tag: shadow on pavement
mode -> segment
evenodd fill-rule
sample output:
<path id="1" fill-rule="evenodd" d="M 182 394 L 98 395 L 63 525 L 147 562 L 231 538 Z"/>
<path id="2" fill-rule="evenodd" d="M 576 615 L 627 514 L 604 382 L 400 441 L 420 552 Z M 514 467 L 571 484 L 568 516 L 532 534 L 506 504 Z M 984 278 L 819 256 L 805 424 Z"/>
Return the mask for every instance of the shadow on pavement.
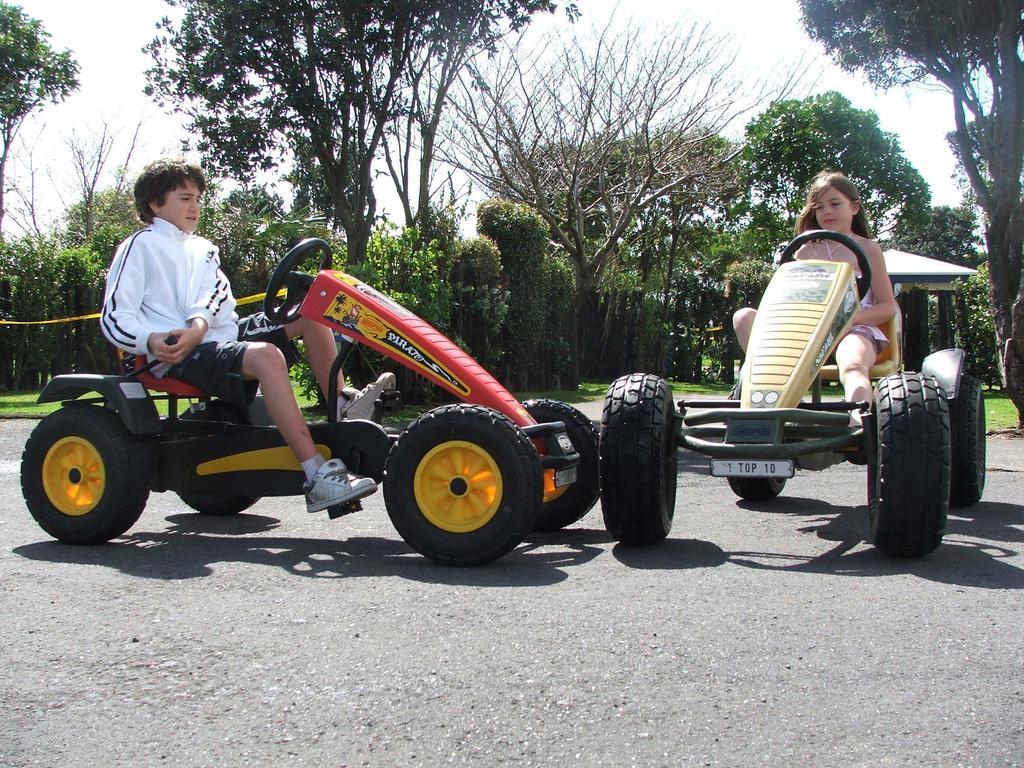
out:
<path id="1" fill-rule="evenodd" d="M 567 579 L 566 569 L 588 562 L 604 550 L 595 544 L 608 540 L 604 532 L 577 529 L 534 537 L 498 561 L 482 567 L 464 568 L 440 565 L 418 554 L 399 539 L 375 537 L 351 537 L 344 540 L 265 536 L 246 538 L 248 534 L 265 534 L 275 529 L 281 521 L 271 516 L 244 514 L 222 518 L 192 514 L 172 514 L 165 519 L 174 526 L 169 530 L 151 533 L 137 531 L 105 545 L 73 546 L 50 540 L 16 547 L 13 553 L 33 560 L 109 567 L 135 577 L 170 580 L 210 576 L 216 563 L 245 563 L 275 567 L 299 576 L 324 579 L 394 576 L 431 583 L 491 587 L 547 586 Z"/>
<path id="2" fill-rule="evenodd" d="M 728 554 L 715 544 L 705 541 L 693 539 L 668 539 L 659 544 L 651 547 L 639 547 L 617 544 L 612 551 L 617 560 L 629 567 L 644 570 L 668 569 L 677 570 L 683 569 L 717 567 L 729 561 Z"/>
<path id="3" fill-rule="evenodd" d="M 892 558 L 872 547 L 862 547 L 868 530 L 868 513 L 865 506 L 846 507 L 830 505 L 820 500 L 789 497 L 767 504 L 739 502 L 741 507 L 784 514 L 808 516 L 809 524 L 796 530 L 836 543 L 828 552 L 813 556 L 772 552 L 726 552 L 729 562 L 760 569 L 858 576 L 882 576 L 909 574 L 941 583 L 993 589 L 1024 589 L 1024 570 L 1003 561 L 1018 554 L 1017 549 L 971 540 L 967 537 L 1017 544 L 1024 541 L 1024 534 L 1016 527 L 1024 523 L 1024 507 L 1012 504 L 980 502 L 968 509 L 951 509 L 943 542 L 933 553 L 917 560 Z"/>

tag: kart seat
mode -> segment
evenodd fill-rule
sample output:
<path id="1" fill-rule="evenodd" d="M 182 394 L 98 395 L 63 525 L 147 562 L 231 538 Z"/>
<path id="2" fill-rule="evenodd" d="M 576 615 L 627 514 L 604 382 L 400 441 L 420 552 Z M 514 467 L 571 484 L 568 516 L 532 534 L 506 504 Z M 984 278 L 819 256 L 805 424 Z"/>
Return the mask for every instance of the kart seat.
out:
<path id="1" fill-rule="evenodd" d="M 890 342 L 881 353 L 869 372 L 869 378 L 874 379 L 880 379 L 900 371 L 902 367 L 902 323 L 900 310 L 898 308 L 891 321 L 880 327 Z M 839 381 L 838 366 L 831 364 L 822 367 L 820 375 L 822 381 Z"/>
<path id="2" fill-rule="evenodd" d="M 186 382 L 168 377 L 158 378 L 148 371 L 136 374 L 135 379 L 144 385 L 147 389 L 187 398 L 201 398 L 206 396 L 201 390 Z M 125 367 L 131 369 L 126 372 L 137 371 L 145 366 L 148 361 L 145 355 L 133 355 L 134 360 L 129 360 Z M 118 356 L 123 364 L 125 359 L 122 351 L 118 349 Z"/>

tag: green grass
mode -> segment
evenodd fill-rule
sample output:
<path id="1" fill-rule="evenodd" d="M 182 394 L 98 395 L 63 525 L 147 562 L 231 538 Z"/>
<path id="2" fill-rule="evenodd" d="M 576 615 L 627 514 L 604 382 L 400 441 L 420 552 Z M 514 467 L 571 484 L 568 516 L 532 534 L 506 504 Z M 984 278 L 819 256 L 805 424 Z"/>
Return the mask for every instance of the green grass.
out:
<path id="1" fill-rule="evenodd" d="M 38 392 L 0 392 L 0 418 L 16 416 L 39 417 L 47 414 L 59 408 L 59 403 L 37 404 Z M 1017 411 L 1006 395 L 994 390 L 986 390 L 984 394 L 987 426 L 989 430 L 1013 428 L 1017 425 Z M 582 382 L 578 391 L 520 392 L 515 395 L 521 400 L 533 398 L 550 398 L 573 404 L 603 399 L 608 382 Z M 700 385 L 676 382 L 671 382 L 674 395 L 697 395 L 728 396 L 729 387 L 718 385 Z M 300 405 L 307 412 L 307 416 L 315 420 L 319 418 L 319 414 L 315 413 L 315 403 L 304 397 L 296 389 L 296 395 Z M 400 420 L 410 420 L 429 406 L 417 406 L 404 409 L 393 417 Z M 166 414 L 166 404 L 161 400 L 157 406 L 161 414 Z"/>
<path id="2" fill-rule="evenodd" d="M 986 425 L 988 430 L 994 430 L 1016 428 L 1018 423 L 1017 412 L 1015 407 L 1006 395 L 995 391 L 984 391 L 984 402 L 986 417 Z"/>
<path id="3" fill-rule="evenodd" d="M 24 392 L 6 392 L 0 393 L 0 418 L 7 417 L 40 417 L 52 412 L 60 407 L 60 402 L 37 404 L 38 392 L 34 391 L 26 391 Z M 296 387 L 295 392 L 300 407 L 307 408 L 315 407 L 315 403 L 302 395 Z M 166 415 L 167 411 L 166 400 L 157 400 L 157 411 L 162 415 Z"/>
<path id="4" fill-rule="evenodd" d="M 603 399 L 609 384 L 608 382 L 581 382 L 578 391 L 559 390 L 551 391 L 532 391 L 513 393 L 521 401 L 529 399 L 552 399 L 571 404 L 576 404 L 590 401 Z"/>
<path id="5" fill-rule="evenodd" d="M 0 393 L 0 417 L 19 416 L 40 416 L 51 412 L 58 407 L 60 403 L 37 404 L 38 392 L 8 392 Z"/>

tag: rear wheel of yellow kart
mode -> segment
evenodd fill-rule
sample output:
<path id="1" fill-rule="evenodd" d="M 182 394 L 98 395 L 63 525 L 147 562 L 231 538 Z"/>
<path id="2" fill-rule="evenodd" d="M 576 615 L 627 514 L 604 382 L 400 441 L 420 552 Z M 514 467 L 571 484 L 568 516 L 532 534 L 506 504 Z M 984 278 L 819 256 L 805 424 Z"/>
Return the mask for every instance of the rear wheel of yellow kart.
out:
<path id="1" fill-rule="evenodd" d="M 558 421 L 564 422 L 566 433 L 580 457 L 576 481 L 568 486 L 554 487 L 554 470 L 546 470 L 544 481 L 544 501 L 535 529 L 539 531 L 555 531 L 572 524 L 583 518 L 597 502 L 599 494 L 598 433 L 591 420 L 577 409 L 561 401 L 545 399 L 536 399 L 523 402 L 524 409 L 539 423 Z"/>
<path id="2" fill-rule="evenodd" d="M 981 383 L 975 378 L 965 374 L 961 379 L 958 397 L 948 402 L 951 432 L 951 459 L 950 506 L 961 507 L 972 505 L 981 499 L 984 489 L 986 477 L 986 422 Z"/>
<path id="3" fill-rule="evenodd" d="M 769 501 L 777 497 L 786 485 L 786 478 L 762 477 L 728 477 L 728 483 L 732 491 L 739 497 L 748 501 Z"/>
<path id="4" fill-rule="evenodd" d="M 150 448 L 131 435 L 115 413 L 98 406 L 81 405 L 64 407 L 41 420 L 29 437 L 22 456 L 21 479 L 23 492 L 29 511 L 40 526 L 53 537 L 68 543 L 89 544 L 106 542 L 126 532 L 140 517 L 149 495 L 150 467 Z"/>
<path id="5" fill-rule="evenodd" d="M 388 514 L 400 535 L 415 550 L 436 561 L 454 565 L 480 565 L 499 558 L 517 546 L 536 523 L 542 499 L 542 477 L 539 460 L 531 442 L 522 430 L 502 415 L 485 407 L 459 404 L 437 408 L 422 415 L 404 431 L 390 453 L 385 469 L 384 496 Z"/>

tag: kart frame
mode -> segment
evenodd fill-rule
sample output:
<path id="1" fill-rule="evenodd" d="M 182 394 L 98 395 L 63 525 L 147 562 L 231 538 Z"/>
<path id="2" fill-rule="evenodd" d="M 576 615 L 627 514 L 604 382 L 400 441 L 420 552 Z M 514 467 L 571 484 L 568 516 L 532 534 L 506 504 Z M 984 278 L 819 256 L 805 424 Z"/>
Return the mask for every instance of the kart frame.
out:
<path id="1" fill-rule="evenodd" d="M 553 401 L 520 401 L 450 340 L 423 320 L 359 280 L 331 268 L 331 250 L 325 241 L 307 238 L 288 252 L 270 277 L 264 308 L 269 318 L 283 323 L 305 316 L 347 335 L 331 368 L 329 390 L 335 393 L 342 364 L 355 343 L 364 343 L 453 393 L 464 402 L 428 410 L 404 429 L 390 431 L 371 420 L 336 421 L 336 396 L 329 397 L 327 421 L 308 424 L 315 444 L 324 457 L 341 457 L 351 470 L 384 483 L 385 506 L 400 535 L 422 555 L 450 565 L 477 565 L 492 561 L 514 548 L 532 530 L 554 530 L 581 518 L 597 501 L 597 441 L 593 425 L 571 406 Z M 63 542 L 84 544 L 105 542 L 126 532 L 140 517 L 150 490 L 176 492 L 189 507 L 208 515 L 238 514 L 263 496 L 300 495 L 305 476 L 277 429 L 259 418 L 259 408 L 244 410 L 222 400 L 211 399 L 184 382 L 155 378 L 140 360 L 133 371 L 122 375 L 71 374 L 54 377 L 41 391 L 38 402 L 61 402 L 62 407 L 42 420 L 28 440 L 22 459 L 22 487 L 29 510 L 44 530 Z M 297 265 L 318 254 L 321 268 L 315 277 L 296 270 Z M 331 519 L 359 508 L 354 504 L 327 510 Z M 167 400 L 167 416 L 161 418 L 155 404 Z M 179 414 L 182 398 L 194 401 L 192 406 Z M 377 400 L 377 417 L 386 403 Z"/>
<path id="2" fill-rule="evenodd" d="M 677 447 L 707 455 L 714 470 L 716 459 L 739 461 L 723 470 L 734 493 L 747 501 L 768 502 L 778 496 L 800 458 L 831 451 L 868 468 L 868 505 L 872 543 L 894 557 L 922 557 L 940 544 L 950 503 L 965 507 L 981 498 L 985 477 L 984 418 L 980 383 L 964 373 L 964 350 L 947 348 L 926 357 L 920 373 L 901 371 L 899 315 L 886 327 L 890 340 L 889 352 L 869 372 L 876 385 L 874 402 L 822 401 L 821 378 L 837 378 L 837 370 L 825 363 L 852 322 L 859 300 L 870 285 L 870 264 L 855 240 L 838 233 L 820 230 L 801 234 L 787 246 L 757 315 L 739 383 L 730 400 L 685 399 L 673 404 L 668 384 L 651 374 L 630 374 L 613 383 L 606 397 L 600 432 L 602 506 L 607 530 L 622 543 L 650 545 L 668 536 L 674 515 Z M 835 240 L 857 255 L 861 274 L 858 278 L 848 264 L 809 260 L 793 263 L 796 250 L 812 240 Z M 850 426 L 850 411 L 861 414 L 861 426 Z"/>

